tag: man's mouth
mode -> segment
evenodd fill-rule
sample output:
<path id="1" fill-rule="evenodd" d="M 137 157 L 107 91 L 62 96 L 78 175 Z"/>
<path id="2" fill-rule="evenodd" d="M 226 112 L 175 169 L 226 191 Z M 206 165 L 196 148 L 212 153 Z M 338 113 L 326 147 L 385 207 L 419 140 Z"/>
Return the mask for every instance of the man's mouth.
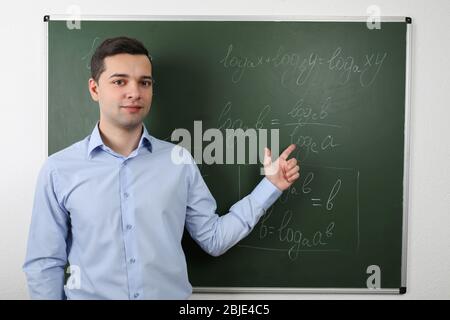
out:
<path id="1" fill-rule="evenodd" d="M 133 113 L 137 112 L 141 109 L 143 108 L 143 107 L 135 105 L 132 105 L 128 106 L 122 106 L 122 108 L 129 112 Z"/>

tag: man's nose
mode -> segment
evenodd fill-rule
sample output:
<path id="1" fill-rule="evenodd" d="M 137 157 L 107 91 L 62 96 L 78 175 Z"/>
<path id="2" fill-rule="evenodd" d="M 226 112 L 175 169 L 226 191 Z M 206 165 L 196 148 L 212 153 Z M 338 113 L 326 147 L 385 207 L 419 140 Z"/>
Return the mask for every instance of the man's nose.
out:
<path id="1" fill-rule="evenodd" d="M 140 94 L 139 87 L 137 83 L 133 81 L 130 81 L 129 84 L 126 94 L 127 99 L 136 99 L 140 98 Z"/>

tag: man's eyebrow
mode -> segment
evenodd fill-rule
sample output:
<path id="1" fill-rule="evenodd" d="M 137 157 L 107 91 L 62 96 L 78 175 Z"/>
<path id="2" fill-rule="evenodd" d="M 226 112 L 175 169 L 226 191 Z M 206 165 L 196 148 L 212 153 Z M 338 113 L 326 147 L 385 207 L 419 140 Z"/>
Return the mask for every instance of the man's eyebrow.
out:
<path id="1" fill-rule="evenodd" d="M 126 74 L 115 73 L 113 74 L 108 78 L 119 77 L 123 77 L 128 78 L 129 76 L 130 75 Z"/>
<path id="2" fill-rule="evenodd" d="M 129 78 L 129 75 L 127 74 L 116 73 L 112 74 L 109 78 L 118 77 Z M 146 75 L 139 77 L 142 79 L 146 79 L 153 80 L 153 77 L 148 75 Z"/>

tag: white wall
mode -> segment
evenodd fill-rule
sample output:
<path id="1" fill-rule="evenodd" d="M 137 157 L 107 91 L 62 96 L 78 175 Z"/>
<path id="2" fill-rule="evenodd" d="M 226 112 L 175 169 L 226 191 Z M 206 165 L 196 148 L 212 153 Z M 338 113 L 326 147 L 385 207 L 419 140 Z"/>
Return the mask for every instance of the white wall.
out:
<path id="1" fill-rule="evenodd" d="M 39 169 L 44 160 L 43 51 L 43 14 L 64 14 L 70 5 L 79 5 L 83 14 L 104 14 L 235 15 L 239 14 L 260 15 L 300 15 L 333 16 L 345 15 L 364 16 L 369 5 L 379 5 L 382 15 L 399 16 L 411 16 L 413 20 L 412 101 L 411 202 L 409 221 L 408 274 L 408 292 L 405 296 L 349 295 L 300 295 L 246 294 L 194 295 L 193 298 L 298 299 L 310 298 L 315 299 L 355 298 L 360 299 L 422 299 L 450 299 L 450 172 L 449 168 L 450 158 L 450 106 L 449 101 L 450 81 L 450 21 L 450 0 L 349 0 L 345 1 L 329 0 L 302 1 L 298 0 L 229 0 L 215 1 L 209 0 L 121 1 L 114 5 L 109 1 L 82 1 L 42 0 L 4 2 L 0 21 L 1 61 L 1 74 L 0 78 L 1 98 L 0 114 L 3 118 L 0 129 L 2 155 L 0 159 L 1 176 L 0 195 L 0 299 L 24 299 L 28 298 L 25 279 L 21 269 L 24 257 L 35 183 Z"/>

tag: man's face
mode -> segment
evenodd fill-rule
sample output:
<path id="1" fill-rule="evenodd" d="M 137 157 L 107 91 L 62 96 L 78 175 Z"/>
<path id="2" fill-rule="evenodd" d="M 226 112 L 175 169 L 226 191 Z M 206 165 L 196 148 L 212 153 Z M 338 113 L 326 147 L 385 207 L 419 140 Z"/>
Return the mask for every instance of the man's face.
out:
<path id="1" fill-rule="evenodd" d="M 146 55 L 117 54 L 104 59 L 105 70 L 101 74 L 97 83 L 91 78 L 89 81 L 89 88 L 91 95 L 94 100 L 99 102 L 100 112 L 100 122 L 110 126 L 119 127 L 123 129 L 132 129 L 140 125 L 150 109 L 153 94 L 152 73 L 151 63 Z"/>

